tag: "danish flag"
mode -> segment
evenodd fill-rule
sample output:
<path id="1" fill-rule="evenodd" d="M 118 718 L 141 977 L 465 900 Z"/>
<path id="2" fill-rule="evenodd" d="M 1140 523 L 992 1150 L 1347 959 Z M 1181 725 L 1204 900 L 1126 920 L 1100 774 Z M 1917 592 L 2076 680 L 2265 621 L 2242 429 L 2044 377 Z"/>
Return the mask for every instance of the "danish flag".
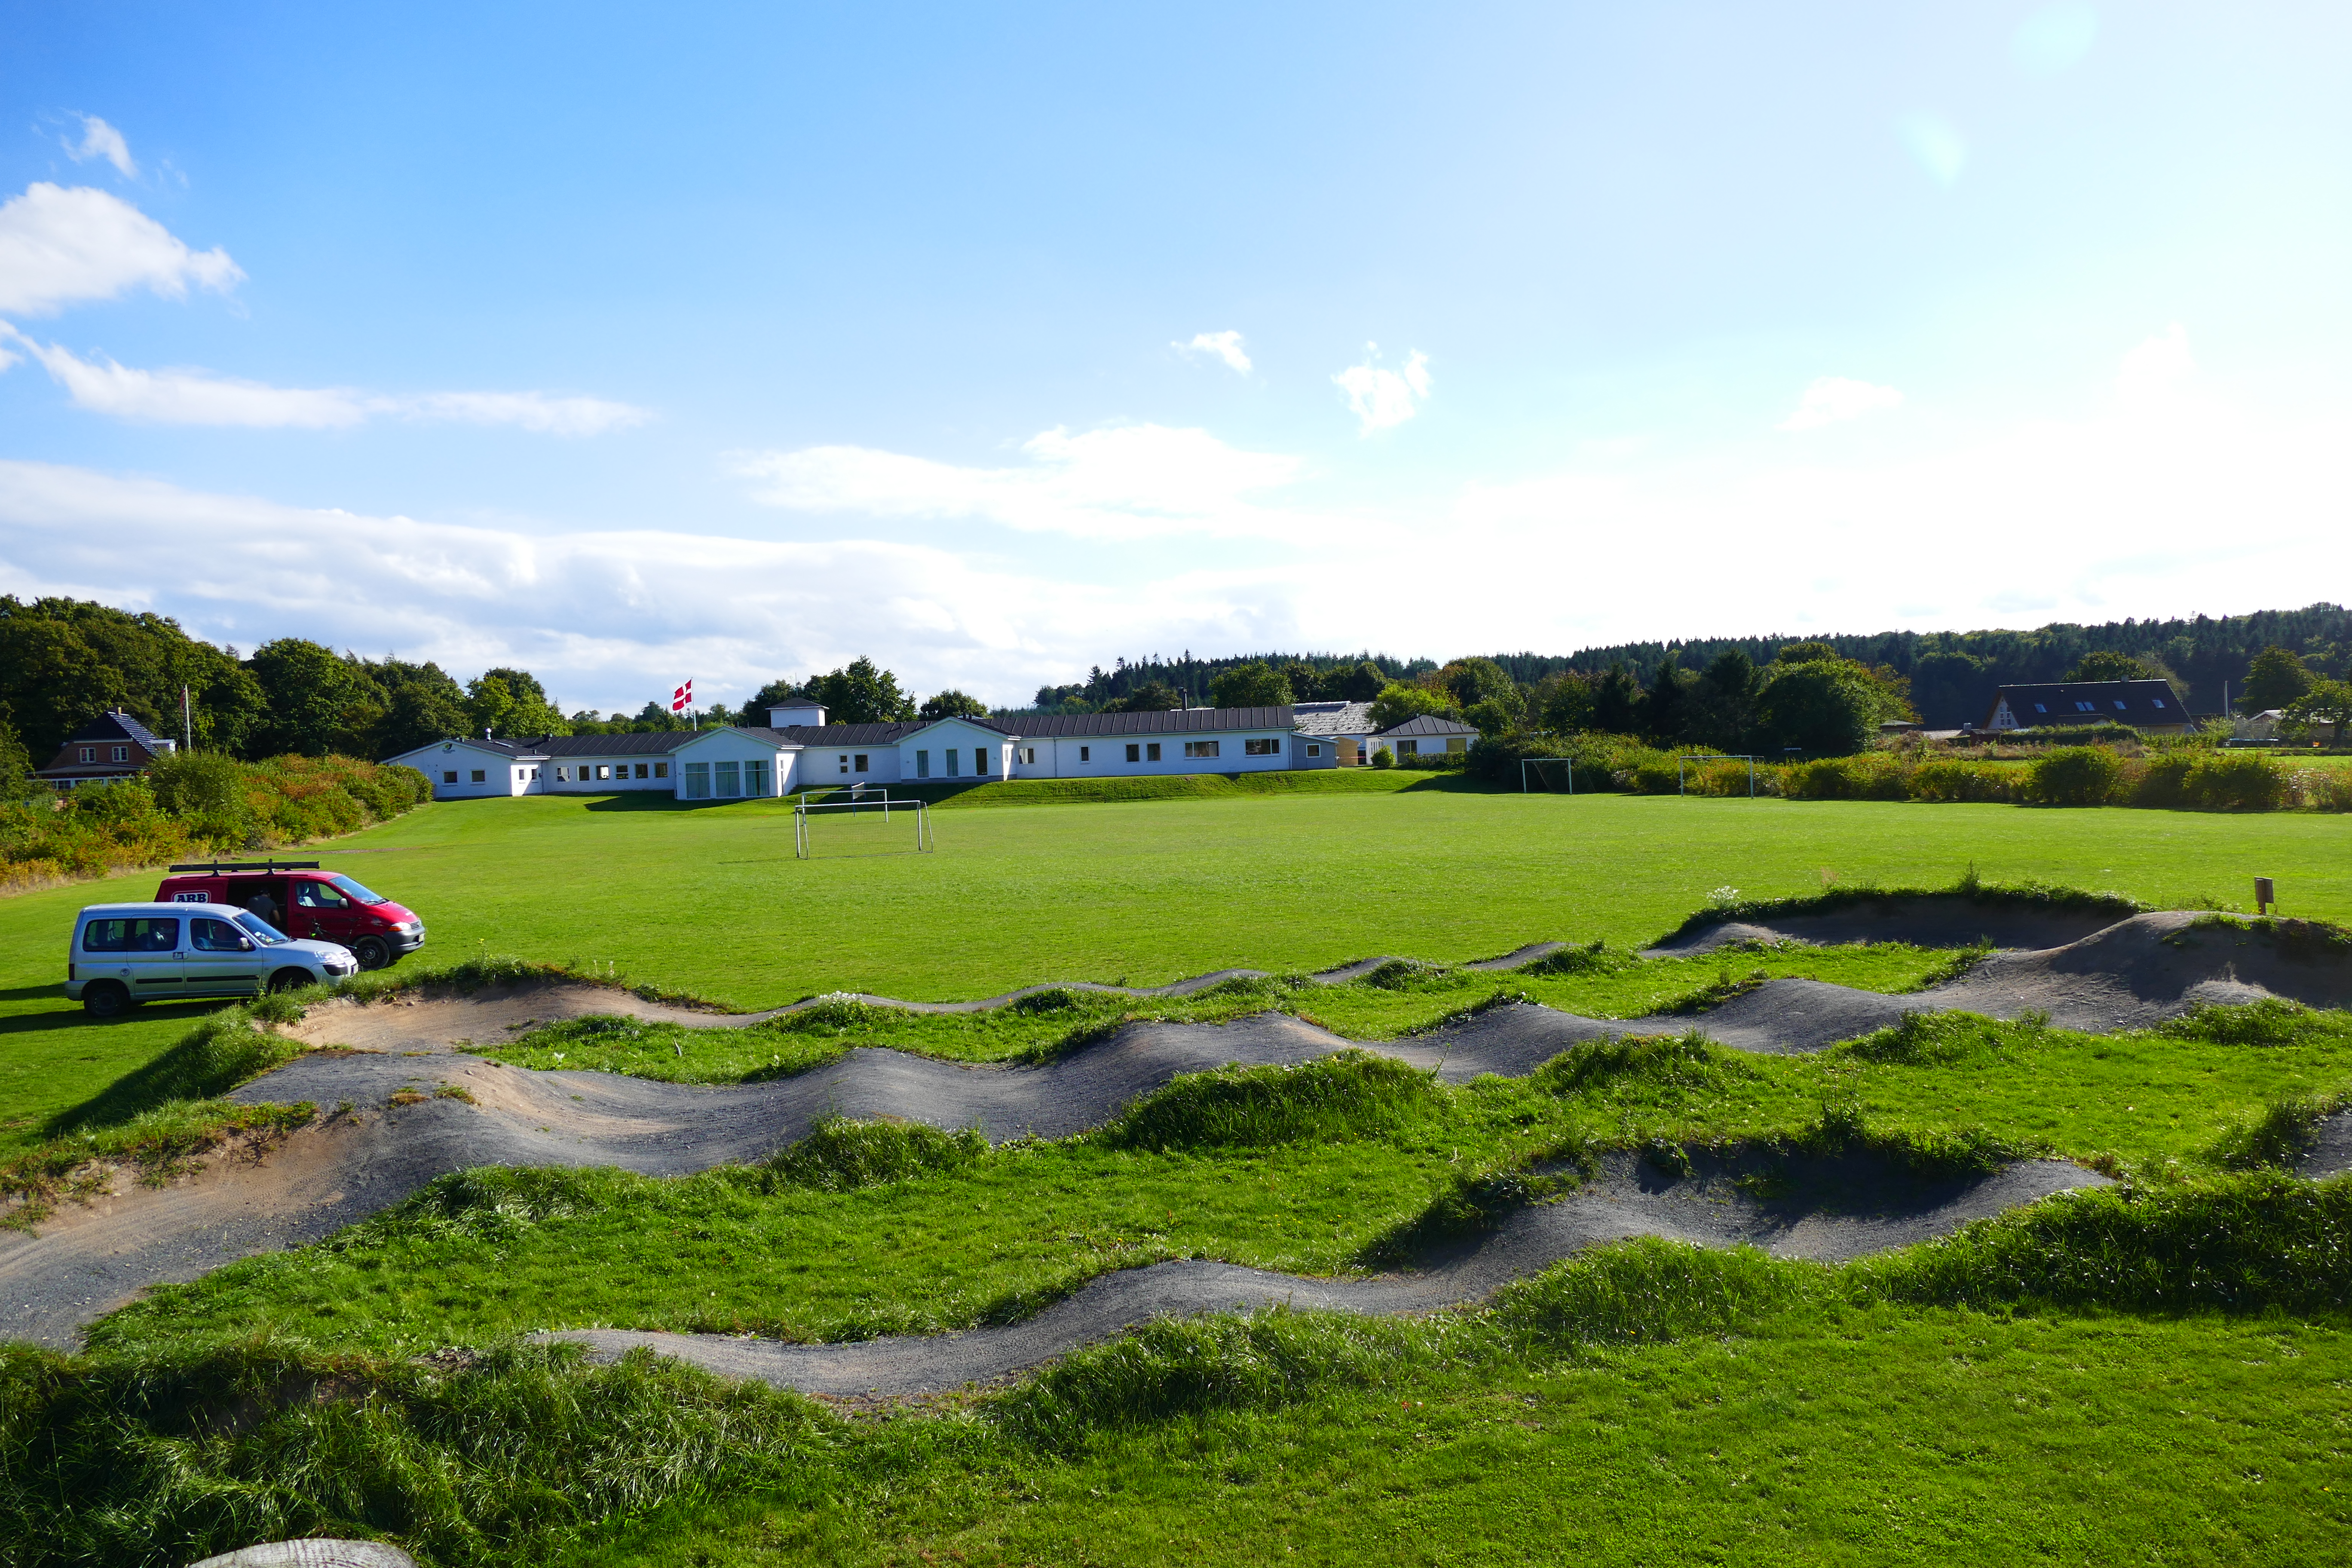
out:
<path id="1" fill-rule="evenodd" d="M 684 710 L 690 705 L 692 699 L 692 682 L 690 679 L 674 689 L 670 710 L 675 713 Z"/>

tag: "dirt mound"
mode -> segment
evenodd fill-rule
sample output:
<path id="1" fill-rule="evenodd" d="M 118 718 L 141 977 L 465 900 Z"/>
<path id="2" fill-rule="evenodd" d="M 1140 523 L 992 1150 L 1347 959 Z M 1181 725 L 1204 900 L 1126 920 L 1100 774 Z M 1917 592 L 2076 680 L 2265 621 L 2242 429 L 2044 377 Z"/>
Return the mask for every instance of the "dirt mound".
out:
<path id="1" fill-rule="evenodd" d="M 310 1006 L 301 1021 L 282 1032 L 310 1045 L 332 1044 L 373 1050 L 439 1051 L 492 1043 L 530 1027 L 587 1016 L 619 1016 L 695 1027 L 746 1027 L 830 1001 L 849 1000 L 923 1014 L 961 1014 L 997 1009 L 1040 993 L 1061 990 L 1147 998 L 1191 995 L 1231 980 L 1265 978 L 1268 972 L 1240 968 L 1221 970 L 1153 987 L 1123 987 L 1090 982 L 1037 984 L 981 1000 L 948 1003 L 908 1002 L 870 994 L 842 993 L 755 1013 L 730 1013 L 648 1000 L 623 988 L 572 980 L 502 984 L 467 991 L 429 984 L 366 1004 L 336 997 Z M 1523 966 L 1561 949 L 1560 942 L 1539 942 L 1498 957 L 1459 966 L 1479 972 L 1501 972 Z M 1314 984 L 1335 984 L 1353 981 L 1400 960 L 1383 955 L 1355 962 L 1307 976 Z"/>
<path id="2" fill-rule="evenodd" d="M 738 1337 L 609 1330 L 569 1331 L 549 1336 L 584 1343 L 594 1360 L 614 1360 L 642 1345 L 720 1373 L 814 1394 L 915 1395 L 994 1383 L 1156 1317 L 1288 1306 L 1371 1314 L 1422 1312 L 1486 1299 L 1504 1286 L 1595 1244 L 1650 1235 L 1709 1246 L 1755 1245 L 1778 1256 L 1837 1261 L 1951 1233 L 1962 1225 L 2065 1190 L 2105 1184 L 2105 1178 L 2059 1161 L 2027 1162 L 1973 1183 L 1919 1184 L 1855 1162 L 1778 1168 L 1791 1195 L 1760 1202 L 1737 1184 L 1753 1163 L 1696 1156 L 1692 1173 L 1675 1176 L 1622 1155 L 1606 1161 L 1599 1177 L 1560 1201 L 1519 1211 L 1496 1231 L 1414 1273 L 1334 1279 L 1292 1276 L 1200 1260 L 1171 1262 L 1106 1275 L 1019 1324 L 949 1334 L 804 1346 Z"/>
<path id="3" fill-rule="evenodd" d="M 2352 949 L 2299 943 L 2291 932 L 2177 910 L 2135 916 L 2059 948 L 1992 955 L 1955 983 L 1920 994 L 1938 1008 L 1977 1011 L 2006 1018 L 2038 1010 L 2062 1026 L 2096 1031 L 2148 1026 L 2207 1003 L 2239 1003 L 2275 995 L 2321 1008 L 2352 1005 Z"/>
<path id="4" fill-rule="evenodd" d="M 1858 898 L 1854 902 L 1826 911 L 1708 923 L 1677 933 L 1647 951 L 1644 956 L 1682 956 L 1743 942 L 1794 942 L 1816 946 L 1858 942 L 1904 942 L 1925 947 L 1965 947 L 1983 941 L 2003 948 L 2050 948 L 2074 942 L 2116 921 L 2116 910 L 2053 908 L 2003 900 L 1977 900 L 1961 894 Z"/>

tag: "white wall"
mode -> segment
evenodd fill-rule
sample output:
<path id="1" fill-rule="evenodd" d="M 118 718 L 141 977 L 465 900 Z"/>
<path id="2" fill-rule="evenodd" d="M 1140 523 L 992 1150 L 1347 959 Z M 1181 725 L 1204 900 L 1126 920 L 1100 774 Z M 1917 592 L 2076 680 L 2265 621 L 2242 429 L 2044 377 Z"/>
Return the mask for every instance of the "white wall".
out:
<path id="1" fill-rule="evenodd" d="M 1001 732 L 954 720 L 946 720 L 908 737 L 898 745 L 898 779 L 910 783 L 931 784 L 949 782 L 970 783 L 981 778 L 1000 779 L 1024 775 L 1014 761 L 1014 742 Z M 1041 763 L 1045 755 L 1043 742 L 1024 742 L 1020 744 L 1036 747 Z M 954 753 L 955 765 L 951 773 L 948 766 L 949 753 Z M 984 759 L 990 770 L 983 773 L 975 764 Z M 1054 776 L 1034 769 L 1026 776 Z M 975 752 L 986 752 L 986 758 L 975 758 Z"/>
<path id="2" fill-rule="evenodd" d="M 550 794 L 607 794 L 621 791 L 645 791 L 673 792 L 676 782 L 676 763 L 671 757 L 641 754 L 623 757 L 583 756 L 557 758 L 538 765 L 541 774 L 538 787 Z M 636 777 L 639 767 L 645 769 L 645 777 Z"/>
<path id="3" fill-rule="evenodd" d="M 541 782 L 530 777 L 534 769 L 544 768 L 544 764 L 518 763 L 506 754 L 453 741 L 421 748 L 388 760 L 392 763 L 415 767 L 425 773 L 433 785 L 436 800 L 499 797 L 541 793 Z"/>
<path id="4" fill-rule="evenodd" d="M 1474 736 L 1437 736 L 1423 735 L 1400 738 L 1375 738 L 1371 743 L 1374 749 L 1383 745 L 1388 746 L 1397 756 L 1441 754 L 1450 751 L 1466 751 Z"/>
<path id="5" fill-rule="evenodd" d="M 1178 775 L 1196 773 L 1279 771 L 1300 765 L 1328 765 L 1328 747 L 1323 759 L 1306 764 L 1292 760 L 1292 732 L 1281 729 L 1207 732 L 1068 737 L 1016 741 L 1015 777 L 1092 777 Z M 1211 742 L 1218 749 L 1214 756 L 1187 756 L 1186 747 Z M 1272 742 L 1266 754 L 1250 755 L 1246 742 Z M 1129 746 L 1137 749 L 1136 761 L 1127 760 Z M 1034 748 L 1034 763 L 1026 759 Z"/>
<path id="6" fill-rule="evenodd" d="M 902 748 L 893 745 L 873 744 L 854 745 L 812 741 L 803 747 L 792 786 L 795 790 L 814 790 L 898 783 L 902 775 Z"/>
<path id="7" fill-rule="evenodd" d="M 683 800 L 721 800 L 776 796 L 793 788 L 793 752 L 734 729 L 714 729 L 681 745 L 670 755 L 675 796 Z M 757 785 L 746 785 L 747 777 L 759 779 Z M 747 775 L 747 766 L 760 770 Z"/>

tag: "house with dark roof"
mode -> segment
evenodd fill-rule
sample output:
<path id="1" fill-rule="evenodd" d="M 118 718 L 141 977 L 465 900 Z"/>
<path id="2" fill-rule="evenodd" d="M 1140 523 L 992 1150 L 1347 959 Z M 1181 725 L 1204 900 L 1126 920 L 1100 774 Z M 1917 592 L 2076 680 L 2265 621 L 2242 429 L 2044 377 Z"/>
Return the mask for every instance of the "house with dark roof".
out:
<path id="1" fill-rule="evenodd" d="M 439 798 L 651 790 L 690 801 L 760 798 L 846 785 L 1255 772 L 1360 765 L 1381 743 L 1413 752 L 1463 750 L 1475 731 L 1455 721 L 1424 717 L 1375 735 L 1368 704 L 1332 702 L 1241 708 L 980 719 L 968 717 L 865 724 L 827 724 L 823 709 L 804 703 L 772 707 L 766 726 L 730 726 L 691 731 L 543 737 L 530 741 L 448 740 L 385 760 L 425 771 Z"/>
<path id="2" fill-rule="evenodd" d="M 2046 683 L 2000 687 L 1979 729 L 1996 733 L 2034 729 L 2119 723 L 2154 733 L 2185 733 L 2191 722 L 2186 708 L 2167 680 L 2145 679 Z"/>
<path id="3" fill-rule="evenodd" d="M 1454 718 L 1423 714 L 1378 733 L 1374 745 L 1389 745 L 1398 758 L 1450 752 L 1464 752 L 1479 732 L 1475 727 Z"/>
<path id="4" fill-rule="evenodd" d="M 152 762 L 178 749 L 175 742 L 155 736 L 140 721 L 119 710 L 94 718 L 71 733 L 50 763 L 36 771 L 36 775 L 60 789 L 70 789 L 81 784 L 105 783 L 141 775 Z"/>

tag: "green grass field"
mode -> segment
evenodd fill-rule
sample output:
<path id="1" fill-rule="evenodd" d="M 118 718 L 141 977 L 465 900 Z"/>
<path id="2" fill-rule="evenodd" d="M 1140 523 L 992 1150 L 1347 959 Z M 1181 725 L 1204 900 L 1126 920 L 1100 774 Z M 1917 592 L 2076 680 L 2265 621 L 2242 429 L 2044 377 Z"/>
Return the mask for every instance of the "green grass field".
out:
<path id="1" fill-rule="evenodd" d="M 1754 897 L 1819 890 L 1824 871 L 1849 884 L 1948 885 L 1972 864 L 1988 881 L 2041 880 L 2124 892 L 2152 904 L 2247 906 L 2253 875 L 2276 877 L 2287 914 L 2352 920 L 2352 835 L 2341 817 L 1908 805 L 1500 795 L 1466 790 L 1454 778 L 1363 773 L 1370 785 L 1299 793 L 935 812 L 938 853 L 913 855 L 910 825 L 866 817 L 818 826 L 819 859 L 795 860 L 789 810 L 775 802 L 696 808 L 613 796 L 442 804 L 320 849 L 321 858 L 419 910 L 432 931 L 425 966 L 488 952 L 590 967 L 750 1010 L 840 988 L 925 1000 L 957 1000 L 1051 979 L 1155 984 L 1224 966 L 1309 970 L 1386 952 L 1435 961 L 1473 960 L 1550 937 L 1633 945 L 1657 936 L 1725 885 Z M 86 1024 L 58 991 L 70 912 L 88 902 L 152 896 L 152 874 L 0 899 L 0 1153 L 171 1043 L 203 1009 L 171 1005 L 103 1026 Z"/>
<path id="2" fill-rule="evenodd" d="M 1438 973 L 1315 988 L 1282 977 L 1163 1003 L 1063 996 L 1025 1011 L 940 1018 L 853 1006 L 710 1032 L 580 1020 L 500 1046 L 504 1060 L 722 1082 L 786 1071 L 864 1042 L 978 1061 L 1028 1057 L 1124 1014 L 1210 1019 L 1282 1005 L 1357 1039 L 1389 1039 L 1508 987 L 1560 1008 L 1657 1021 L 1652 1045 L 1584 1047 L 1527 1078 L 1446 1089 L 1393 1065 L 1331 1063 L 1307 1089 L 1295 1074 L 1182 1080 L 1091 1135 L 998 1147 L 914 1130 L 827 1131 L 771 1162 L 666 1182 L 607 1172 L 469 1172 L 318 1246 L 245 1260 L 101 1320 L 80 1362 L 1 1355 L 0 1542 L 9 1562 L 185 1561 L 280 1533 L 391 1534 L 432 1565 L 1038 1563 L 2320 1563 L 2341 1555 L 2352 1344 L 2352 1192 L 2253 1169 L 2352 1086 L 2352 1018 L 2273 1006 L 2107 1037 L 1951 1016 L 1799 1058 L 1748 1057 L 1678 1037 L 1685 1000 L 1761 969 L 1899 993 L 1933 979 L 1952 955 L 1895 946 L 1631 959 L 1721 886 L 1766 898 L 1861 882 L 1945 886 L 1963 873 L 2115 889 L 2153 904 L 2239 903 L 2252 874 L 2277 876 L 2291 914 L 2352 916 L 2352 838 L 2336 817 L 1488 795 L 1415 779 L 1413 786 L 938 811 L 939 854 L 897 854 L 878 821 L 820 827 L 820 859 L 796 861 L 782 810 L 539 800 L 432 807 L 321 855 L 425 914 L 437 959 L 514 953 L 754 1008 L 834 988 L 950 999 L 1056 978 L 1154 982 L 1241 964 L 1286 975 L 1382 952 L 1461 962 L 1549 937 L 1611 944 L 1579 972 L 1518 977 Z M 1081 1353 L 1002 1394 L 850 1416 L 651 1363 L 592 1373 L 512 1345 L 531 1329 L 603 1324 L 840 1339 L 1008 1321 L 1108 1270 L 1190 1256 L 1318 1274 L 1371 1267 L 1475 1178 L 1614 1147 L 1806 1142 L 1832 1129 L 1929 1163 L 2052 1152 L 2126 1176 L 2126 1194 L 2038 1205 L 1954 1240 L 1837 1268 L 1643 1243 L 1579 1256 L 1472 1311 L 1370 1322 L 1304 1314 L 1166 1323 Z M 84 887 L 0 901 L 8 1059 L 0 1094 L 15 1148 L 187 1032 L 197 1008 L 87 1025 L 53 990 L 66 916 L 107 891 Z"/>

